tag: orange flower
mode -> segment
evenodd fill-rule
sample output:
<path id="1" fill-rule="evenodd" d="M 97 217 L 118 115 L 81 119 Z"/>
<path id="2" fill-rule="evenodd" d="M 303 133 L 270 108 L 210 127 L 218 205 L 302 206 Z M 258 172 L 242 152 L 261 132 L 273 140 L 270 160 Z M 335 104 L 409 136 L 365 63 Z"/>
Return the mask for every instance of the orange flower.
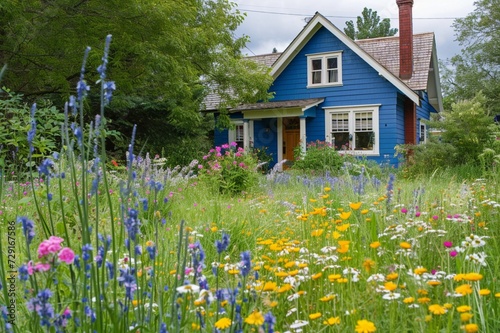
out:
<path id="1" fill-rule="evenodd" d="M 380 247 L 381 243 L 378 241 L 374 241 L 376 242 L 372 242 L 370 245 L 371 248 L 375 249 L 379 247 Z"/>
<path id="2" fill-rule="evenodd" d="M 405 249 L 409 249 L 411 248 L 411 244 L 407 242 L 401 242 L 400 245 L 401 248 Z"/>

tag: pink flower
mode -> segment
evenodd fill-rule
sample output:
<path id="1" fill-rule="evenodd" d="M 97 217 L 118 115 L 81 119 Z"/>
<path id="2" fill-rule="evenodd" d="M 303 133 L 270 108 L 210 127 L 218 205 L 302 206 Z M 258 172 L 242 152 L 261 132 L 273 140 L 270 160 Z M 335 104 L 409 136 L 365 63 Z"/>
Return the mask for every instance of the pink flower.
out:
<path id="1" fill-rule="evenodd" d="M 38 254 L 39 258 L 40 258 L 51 253 L 56 253 L 61 249 L 61 245 L 60 244 L 65 240 L 61 238 L 54 236 L 50 236 L 48 240 L 45 240 L 39 245 L 38 250 Z"/>
<path id="2" fill-rule="evenodd" d="M 33 264 L 32 266 L 32 261 L 29 261 L 27 265 L 28 274 L 31 275 L 33 275 L 34 271 Z"/>
<path id="3" fill-rule="evenodd" d="M 421 214 L 422 213 L 417 211 L 415 214 L 416 217 L 419 217 Z"/>
<path id="4" fill-rule="evenodd" d="M 446 241 L 442 244 L 447 248 L 451 248 L 453 245 L 451 241 Z"/>
<path id="5" fill-rule="evenodd" d="M 435 215 L 431 217 L 433 218 L 432 219 L 436 220 L 440 218 L 436 215 Z"/>
<path id="6" fill-rule="evenodd" d="M 64 262 L 68 264 L 73 264 L 75 256 L 74 252 L 70 248 L 66 247 L 62 249 L 61 249 L 58 255 L 59 260 Z"/>
<path id="7" fill-rule="evenodd" d="M 454 250 L 449 253 L 451 257 L 453 257 L 457 256 L 458 252 Z"/>
<path id="8" fill-rule="evenodd" d="M 51 267 L 50 264 L 46 263 L 36 263 L 34 267 L 34 271 L 37 272 L 44 272 L 50 270 Z"/>
<path id="9" fill-rule="evenodd" d="M 404 215 L 405 214 L 408 212 L 406 208 L 402 208 L 401 211 Z"/>

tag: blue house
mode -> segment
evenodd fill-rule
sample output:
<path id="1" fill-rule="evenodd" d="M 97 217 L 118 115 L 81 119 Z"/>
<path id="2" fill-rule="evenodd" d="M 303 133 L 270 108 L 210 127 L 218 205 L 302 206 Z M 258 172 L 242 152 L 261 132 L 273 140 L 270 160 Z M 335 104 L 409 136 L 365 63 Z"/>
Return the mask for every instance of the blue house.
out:
<path id="1" fill-rule="evenodd" d="M 215 145 L 233 141 L 246 148 L 256 148 L 267 147 L 267 151 L 272 154 L 275 162 L 294 159 L 294 149 L 299 146 L 305 152 L 308 143 L 317 140 L 329 142 L 340 151 L 365 157 L 378 162 L 397 164 L 394 147 L 399 144 L 414 144 L 426 142 L 426 127 L 422 120 L 429 120 L 432 112 L 439 112 L 443 110 L 434 33 L 413 34 L 412 21 L 413 0 L 396 0 L 399 7 L 399 36 L 368 39 L 353 41 L 321 14 L 316 13 L 284 52 L 253 57 L 255 61 L 271 66 L 271 74 L 274 80 L 270 90 L 275 96 L 270 102 L 240 105 L 229 110 L 231 120 L 235 125 L 233 129 L 215 132 Z M 215 99 L 208 98 L 207 109 L 216 109 Z"/>

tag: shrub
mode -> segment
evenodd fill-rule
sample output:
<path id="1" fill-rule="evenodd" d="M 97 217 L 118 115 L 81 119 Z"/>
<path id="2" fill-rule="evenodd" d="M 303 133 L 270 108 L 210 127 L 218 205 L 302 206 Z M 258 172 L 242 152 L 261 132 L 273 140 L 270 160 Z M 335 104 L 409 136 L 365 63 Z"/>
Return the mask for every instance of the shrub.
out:
<path id="1" fill-rule="evenodd" d="M 199 175 L 201 181 L 205 181 L 221 193 L 232 194 L 236 194 L 247 190 L 257 182 L 257 159 L 255 155 L 246 153 L 242 148 L 236 148 L 236 142 L 229 143 L 218 146 L 210 150 L 208 154 L 203 157 L 203 161 L 198 167 L 200 170 Z"/>
<path id="2" fill-rule="evenodd" d="M 344 162 L 344 158 L 336 151 L 332 145 L 324 141 L 317 140 L 308 144 L 305 155 L 302 156 L 300 149 L 296 149 L 295 154 L 295 161 L 292 167 L 292 170 L 298 170 L 306 172 L 325 172 L 327 171 L 335 174 L 338 173 Z"/>
<path id="3" fill-rule="evenodd" d="M 4 168 L 7 171 L 24 171 L 29 167 L 28 160 L 30 145 L 26 140 L 26 135 L 30 129 L 32 121 L 30 109 L 22 100 L 22 95 L 16 94 L 3 87 L 4 96 L 0 99 L 0 168 Z M 36 136 L 31 143 L 33 150 L 31 155 L 34 161 L 33 165 L 40 161 L 45 157 L 58 150 L 61 134 L 61 125 L 65 115 L 47 101 L 43 101 L 36 107 L 36 117 L 41 120 L 36 126 Z"/>

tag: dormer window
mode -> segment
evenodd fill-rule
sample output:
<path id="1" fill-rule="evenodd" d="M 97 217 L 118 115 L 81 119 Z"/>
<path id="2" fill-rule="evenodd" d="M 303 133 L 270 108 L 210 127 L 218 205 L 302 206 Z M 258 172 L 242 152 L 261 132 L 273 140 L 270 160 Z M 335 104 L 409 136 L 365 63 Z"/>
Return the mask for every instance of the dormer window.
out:
<path id="1" fill-rule="evenodd" d="M 308 67 L 308 87 L 319 87 L 335 85 L 342 85 L 342 63 L 341 52 L 336 52 L 334 53 L 324 53 L 307 55 Z"/>

